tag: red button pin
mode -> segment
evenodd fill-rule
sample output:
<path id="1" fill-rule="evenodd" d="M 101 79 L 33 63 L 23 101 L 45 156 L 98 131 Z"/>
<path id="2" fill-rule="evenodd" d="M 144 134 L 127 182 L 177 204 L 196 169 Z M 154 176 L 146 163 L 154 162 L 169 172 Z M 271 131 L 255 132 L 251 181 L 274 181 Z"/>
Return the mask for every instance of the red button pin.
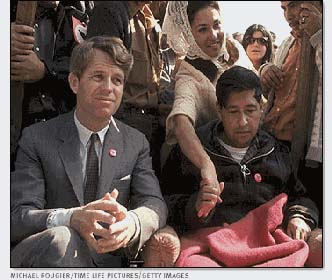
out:
<path id="1" fill-rule="evenodd" d="M 258 173 L 257 172 L 254 176 L 255 181 L 258 183 L 260 183 L 262 180 L 262 176 Z"/>
<path id="2" fill-rule="evenodd" d="M 118 152 L 114 149 L 110 149 L 109 151 L 109 155 L 112 157 L 116 157 L 117 153 Z"/>

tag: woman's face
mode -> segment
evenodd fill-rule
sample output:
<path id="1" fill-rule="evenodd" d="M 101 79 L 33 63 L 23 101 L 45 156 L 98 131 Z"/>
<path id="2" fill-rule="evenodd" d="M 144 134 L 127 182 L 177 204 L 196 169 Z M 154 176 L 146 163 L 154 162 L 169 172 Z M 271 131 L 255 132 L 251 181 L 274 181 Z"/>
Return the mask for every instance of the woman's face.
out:
<path id="1" fill-rule="evenodd" d="M 224 37 L 224 33 L 222 31 L 221 24 L 221 20 L 220 16 L 219 11 L 212 7 L 208 7 L 198 11 L 194 17 L 193 21 L 191 25 L 193 35 L 197 44 L 208 56 L 213 57 L 217 57 L 220 51 L 223 41 Z"/>
<path id="2" fill-rule="evenodd" d="M 259 31 L 255 31 L 251 37 L 249 39 L 249 43 L 246 49 L 246 52 L 250 60 L 254 63 L 262 63 L 262 60 L 265 55 L 267 50 L 268 38 L 263 36 L 263 33 Z"/>

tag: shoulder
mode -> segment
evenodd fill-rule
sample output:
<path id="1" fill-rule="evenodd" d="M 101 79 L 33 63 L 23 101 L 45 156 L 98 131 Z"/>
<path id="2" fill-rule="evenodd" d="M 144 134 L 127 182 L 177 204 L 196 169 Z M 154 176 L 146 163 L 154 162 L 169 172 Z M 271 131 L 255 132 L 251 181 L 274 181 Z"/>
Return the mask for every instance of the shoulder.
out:
<path id="1" fill-rule="evenodd" d="M 52 135 L 58 132 L 64 128 L 64 126 L 66 126 L 71 123 L 74 124 L 74 121 L 73 112 L 69 112 L 58 116 L 44 122 L 39 122 L 35 124 L 33 124 L 25 128 L 24 130 L 29 131 L 32 133 L 36 133 L 41 134 L 39 133 L 46 134 L 46 135 L 50 133 Z"/>
<path id="2" fill-rule="evenodd" d="M 145 140 L 146 140 L 146 138 L 144 134 L 135 128 L 132 127 L 126 124 L 115 118 L 114 119 L 115 123 L 120 133 L 123 135 L 124 141 L 133 143 L 137 143 L 136 144 Z"/>
<path id="3" fill-rule="evenodd" d="M 191 96 L 199 94 L 200 95 L 205 92 L 214 92 L 215 88 L 208 78 L 200 71 L 196 69 L 191 65 L 185 61 L 182 61 L 179 70 L 176 75 L 175 80 L 175 92 L 177 96 L 180 95 L 184 97 Z"/>
<path id="4" fill-rule="evenodd" d="M 129 13 L 127 1 L 100 1 L 100 3 L 97 2 L 99 1 L 95 1 L 95 6 L 92 11 L 92 16 L 94 16 L 101 20 L 100 16 L 108 16 L 112 17 L 107 20 L 113 23 L 114 23 L 119 20 L 124 18 L 129 21 Z"/>
<path id="5" fill-rule="evenodd" d="M 176 82 L 181 81 L 181 82 L 186 81 L 191 83 L 195 83 L 195 82 L 199 83 L 203 81 L 209 81 L 207 77 L 200 71 L 194 68 L 194 67 L 184 60 L 183 60 L 180 65 L 179 69 L 175 77 L 176 81 Z"/>
<path id="6" fill-rule="evenodd" d="M 272 135 L 266 131 L 262 129 L 260 129 L 257 135 L 260 143 L 261 148 L 262 147 L 266 145 L 273 146 L 274 148 L 274 152 L 281 153 L 282 153 L 288 156 L 290 155 L 290 147 L 284 141 L 280 141 L 277 139 Z"/>

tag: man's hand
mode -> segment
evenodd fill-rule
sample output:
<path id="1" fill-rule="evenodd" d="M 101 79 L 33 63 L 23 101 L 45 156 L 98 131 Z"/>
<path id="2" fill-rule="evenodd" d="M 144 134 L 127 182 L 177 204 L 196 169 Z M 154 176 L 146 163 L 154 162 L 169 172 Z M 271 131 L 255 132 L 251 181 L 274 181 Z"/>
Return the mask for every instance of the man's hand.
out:
<path id="1" fill-rule="evenodd" d="M 300 29 L 304 30 L 305 33 L 310 37 L 315 34 L 318 30 L 322 29 L 322 14 L 320 10 L 314 5 L 310 3 L 302 3 L 301 6 L 302 10 L 300 14 Z"/>
<path id="2" fill-rule="evenodd" d="M 267 64 L 262 70 L 260 75 L 260 79 L 262 86 L 264 92 L 268 92 L 272 90 L 278 89 L 283 81 L 284 77 L 284 75 L 283 71 L 276 66 L 272 64 Z"/>
<path id="3" fill-rule="evenodd" d="M 294 239 L 306 241 L 309 237 L 311 233 L 311 231 L 310 227 L 303 219 L 299 218 L 293 218 L 288 222 L 287 231 L 287 235 Z"/>
<path id="4" fill-rule="evenodd" d="M 16 81 L 22 81 L 26 82 L 28 81 L 32 82 L 40 80 L 44 77 L 45 73 L 45 65 L 31 49 L 24 55 L 19 54 L 11 57 L 11 80 Z"/>
<path id="5" fill-rule="evenodd" d="M 89 246 L 95 249 L 96 252 L 101 253 L 109 252 L 117 249 L 125 245 L 130 239 L 135 232 L 135 225 L 134 221 L 131 221 L 127 214 L 127 209 L 120 204 L 116 200 L 118 194 L 118 190 L 113 190 L 111 194 L 107 193 L 103 198 L 92 202 L 82 207 L 79 207 L 74 210 L 71 219 L 70 226 L 76 230 L 86 241 Z M 104 228 L 99 222 L 109 225 L 109 228 Z M 101 238 L 97 241 L 96 236 Z M 127 233 L 121 235 L 122 231 Z M 107 243 L 106 240 L 110 240 Z"/>
<path id="6" fill-rule="evenodd" d="M 222 192 L 224 188 L 224 183 L 222 182 L 216 187 L 207 180 L 202 180 L 200 188 L 195 205 L 196 210 L 197 212 L 197 216 L 200 218 L 206 218 L 214 207 L 215 207 L 217 203 L 221 203 L 222 201 L 220 197 L 220 195 Z"/>
<path id="7" fill-rule="evenodd" d="M 12 22 L 11 27 L 11 56 L 14 56 L 19 54 L 22 55 L 28 54 L 28 51 L 32 51 L 32 50 L 34 46 L 35 39 L 34 38 L 34 30 L 32 27 L 25 25 L 18 25 Z"/>
<path id="8" fill-rule="evenodd" d="M 106 238 L 102 238 L 97 241 L 99 250 L 99 253 L 104 253 L 114 251 L 122 247 L 126 247 L 128 243 L 136 231 L 136 227 L 134 219 L 127 212 L 125 217 L 122 221 L 117 221 L 109 226 L 109 234 Z"/>

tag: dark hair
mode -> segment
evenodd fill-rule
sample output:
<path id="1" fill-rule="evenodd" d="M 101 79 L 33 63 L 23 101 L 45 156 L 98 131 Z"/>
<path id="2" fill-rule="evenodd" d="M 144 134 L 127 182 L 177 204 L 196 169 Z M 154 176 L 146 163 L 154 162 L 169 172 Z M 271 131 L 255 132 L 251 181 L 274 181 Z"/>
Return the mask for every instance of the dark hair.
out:
<path id="1" fill-rule="evenodd" d="M 124 46 L 121 39 L 113 37 L 105 36 L 96 36 L 88 39 L 75 46 L 72 52 L 70 60 L 70 72 L 74 73 L 79 79 L 82 74 L 89 64 L 93 58 L 95 54 L 94 50 L 98 49 L 108 54 L 117 66 L 124 72 L 125 78 L 127 78 L 132 67 L 133 61 L 133 57 Z"/>
<path id="2" fill-rule="evenodd" d="M 256 31 L 258 31 L 262 33 L 264 37 L 267 37 L 268 39 L 267 49 L 265 54 L 263 58 L 262 59 L 262 64 L 263 64 L 267 62 L 272 62 L 273 58 L 274 50 L 273 45 L 273 41 L 272 37 L 270 33 L 263 25 L 258 24 L 254 24 L 247 28 L 247 29 L 243 37 L 243 39 L 242 44 L 245 50 L 246 50 L 249 43 L 250 39 Z"/>
<path id="3" fill-rule="evenodd" d="M 191 25 L 197 12 L 208 7 L 210 7 L 214 8 L 219 11 L 220 11 L 220 9 L 217 1 L 188 1 L 187 12 L 188 18 L 190 25 Z"/>
<path id="4" fill-rule="evenodd" d="M 217 102 L 222 107 L 226 107 L 228 99 L 231 94 L 237 92 L 254 89 L 254 97 L 259 104 L 261 102 L 262 92 L 260 81 L 259 77 L 252 71 L 240 66 L 234 66 L 223 73 L 220 77 L 217 82 L 216 88 Z"/>

